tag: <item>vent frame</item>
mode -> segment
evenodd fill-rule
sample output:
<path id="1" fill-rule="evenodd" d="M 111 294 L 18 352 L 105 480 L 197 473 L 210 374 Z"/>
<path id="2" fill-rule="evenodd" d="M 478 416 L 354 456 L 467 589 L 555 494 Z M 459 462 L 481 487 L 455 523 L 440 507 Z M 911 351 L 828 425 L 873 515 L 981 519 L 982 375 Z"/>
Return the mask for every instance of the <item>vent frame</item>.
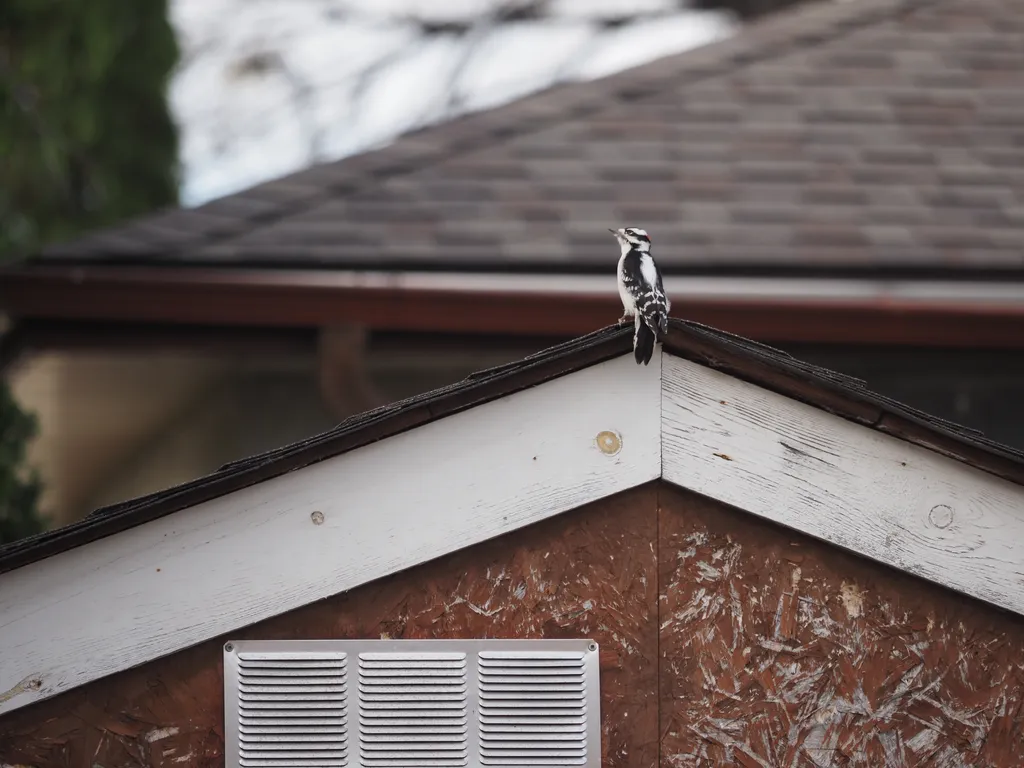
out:
<path id="1" fill-rule="evenodd" d="M 345 659 L 345 728 L 346 760 L 331 764 L 355 768 L 389 764 L 384 762 L 364 762 L 361 756 L 364 747 L 360 719 L 362 713 L 360 695 L 360 657 L 369 654 L 465 654 L 465 708 L 467 728 L 465 734 L 465 762 L 436 762 L 438 766 L 463 765 L 467 768 L 488 768 L 517 765 L 574 765 L 580 768 L 598 768 L 601 764 L 601 736 L 599 646 L 593 639 L 517 639 L 359 640 L 262 640 L 228 641 L 223 647 L 224 673 L 224 710 L 225 768 L 250 768 L 251 764 L 242 761 L 241 750 L 240 717 L 242 713 L 240 684 L 243 676 L 243 661 L 246 655 L 273 654 L 287 658 L 293 655 L 314 654 L 336 655 Z M 584 715 L 583 742 L 586 754 L 577 761 L 565 762 L 540 761 L 536 762 L 496 761 L 485 757 L 481 736 L 486 730 L 480 715 L 487 705 L 481 686 L 482 659 L 495 655 L 539 655 L 538 663 L 551 660 L 542 658 L 548 654 L 578 654 L 583 677 L 583 690 L 573 689 L 582 697 Z M 397 761 L 394 766 L 406 766 L 405 762 Z M 422 761 L 424 768 L 430 763 Z"/>

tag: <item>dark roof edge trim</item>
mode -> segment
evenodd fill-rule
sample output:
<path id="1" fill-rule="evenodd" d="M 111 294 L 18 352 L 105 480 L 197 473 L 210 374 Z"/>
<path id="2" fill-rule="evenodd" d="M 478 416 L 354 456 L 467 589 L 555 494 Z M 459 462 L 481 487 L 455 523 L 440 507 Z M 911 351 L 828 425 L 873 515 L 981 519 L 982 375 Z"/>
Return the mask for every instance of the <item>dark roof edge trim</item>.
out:
<path id="1" fill-rule="evenodd" d="M 551 348 L 518 362 L 481 371 L 452 386 L 419 395 L 351 417 L 330 431 L 273 451 L 225 465 L 210 475 L 171 488 L 94 511 L 84 519 L 64 527 L 25 538 L 0 548 L 0 574 L 230 493 L 423 425 L 430 422 L 500 398 L 618 356 L 631 349 L 632 329 L 616 326 L 611 326 Z"/>
<path id="2" fill-rule="evenodd" d="M 476 373 L 454 385 L 417 396 L 352 417 L 330 431 L 268 453 L 226 465 L 211 475 L 170 489 L 101 509 L 72 525 L 15 542 L 0 549 L 0 574 L 320 461 L 629 352 L 632 344 L 631 326 L 609 326 L 519 361 Z M 798 360 L 780 350 L 694 322 L 672 319 L 664 350 L 892 436 L 942 454 L 1012 482 L 1024 486 L 1024 452 L 985 438 L 983 434 L 929 415 L 868 390 L 862 381 Z"/>

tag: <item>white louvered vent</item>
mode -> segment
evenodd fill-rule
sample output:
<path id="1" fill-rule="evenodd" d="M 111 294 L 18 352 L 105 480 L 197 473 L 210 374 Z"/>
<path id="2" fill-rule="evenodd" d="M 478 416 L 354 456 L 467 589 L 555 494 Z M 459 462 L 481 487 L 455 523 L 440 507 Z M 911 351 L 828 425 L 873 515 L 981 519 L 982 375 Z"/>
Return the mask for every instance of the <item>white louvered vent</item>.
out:
<path id="1" fill-rule="evenodd" d="M 587 761 L 587 711 L 585 654 L 580 652 L 481 651 L 478 659 L 479 679 L 480 758 L 484 766 L 585 766 Z"/>
<path id="2" fill-rule="evenodd" d="M 285 768 L 341 766 L 356 768 L 541 768 L 557 766 L 600 767 L 600 715 L 598 645 L 588 640 L 321 640 L 313 641 L 248 641 L 227 643 L 224 651 L 226 768 Z"/>
<path id="3" fill-rule="evenodd" d="M 467 766 L 468 762 L 468 694 L 466 653 L 401 653 L 369 652 L 359 654 L 359 720 L 361 764 L 367 766 L 387 766 L 397 768 L 414 768 Z"/>
<path id="4" fill-rule="evenodd" d="M 293 653 L 257 653 L 239 652 L 237 656 L 238 738 L 239 766 L 266 768 L 307 766 L 314 768 L 347 765 L 347 724 L 346 655 L 342 653 L 297 652 Z"/>

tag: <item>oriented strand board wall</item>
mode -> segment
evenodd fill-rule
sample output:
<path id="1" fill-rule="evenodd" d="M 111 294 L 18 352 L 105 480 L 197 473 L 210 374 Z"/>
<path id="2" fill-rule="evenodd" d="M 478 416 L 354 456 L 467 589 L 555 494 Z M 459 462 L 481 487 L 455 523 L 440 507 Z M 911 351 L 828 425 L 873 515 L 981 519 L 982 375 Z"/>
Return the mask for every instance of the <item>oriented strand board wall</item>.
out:
<path id="1" fill-rule="evenodd" d="M 657 540 L 657 486 L 649 485 L 576 511 L 265 622 L 233 637 L 264 638 L 323 638 L 592 637 L 602 644 L 602 699 L 606 766 L 651 766 L 657 763 L 657 567 L 653 545 Z M 222 640 L 217 640 L 98 682 L 0 718 L 0 763 L 46 766 L 152 766 L 159 768 L 223 766 Z"/>
<path id="2" fill-rule="evenodd" d="M 811 768 L 815 766 L 1008 768 L 1021 765 L 1024 752 L 1024 622 L 1019 618 L 668 486 L 661 487 L 659 525 L 661 761 L 664 766 L 726 765 L 747 768 Z"/>
<path id="3" fill-rule="evenodd" d="M 241 637 L 595 637 L 602 645 L 602 689 L 605 767 L 648 768 L 662 766 L 739 766 L 745 768 L 1018 766 L 1024 750 L 1024 620 L 864 560 L 667 485 L 649 485 L 277 618 L 237 635 Z M 220 639 L 0 718 L 0 763 L 48 766 L 222 766 L 221 643 Z"/>

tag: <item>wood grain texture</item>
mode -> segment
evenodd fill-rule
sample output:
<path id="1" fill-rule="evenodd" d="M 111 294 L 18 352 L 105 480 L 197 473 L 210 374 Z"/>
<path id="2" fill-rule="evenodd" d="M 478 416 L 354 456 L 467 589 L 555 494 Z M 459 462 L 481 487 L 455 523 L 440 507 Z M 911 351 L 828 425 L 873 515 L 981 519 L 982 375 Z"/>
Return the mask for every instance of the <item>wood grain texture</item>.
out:
<path id="1" fill-rule="evenodd" d="M 1024 487 L 947 457 L 677 357 L 663 355 L 663 478 L 670 482 L 1018 613 L 1024 613 Z"/>
<path id="2" fill-rule="evenodd" d="M 601 644 L 603 765 L 612 768 L 651 768 L 658 763 L 658 653 L 656 540 L 657 536 L 657 486 L 649 484 L 277 617 L 230 635 L 231 639 L 360 638 L 549 638 L 592 637 Z M 210 768 L 223 765 L 222 643 L 229 638 L 224 636 L 0 717 L 0 762 L 44 767 L 101 765 L 105 768 L 151 765 L 161 768 Z"/>
<path id="3" fill-rule="evenodd" d="M 0 575 L 0 712 L 9 711 L 225 633 L 660 477 L 660 354 L 648 368 L 636 366 L 630 355 L 617 358 L 471 409 Z M 604 431 L 618 434 L 617 452 L 600 449 L 598 437 Z"/>
<path id="4" fill-rule="evenodd" d="M 1024 680 L 1020 661 L 1024 654 L 1024 619 L 818 542 L 696 495 L 661 484 L 659 525 L 661 762 L 664 766 L 726 765 L 747 768 L 801 768 L 827 767 L 899 768 L 938 767 L 1004 768 L 1019 765 L 1024 749 Z"/>

